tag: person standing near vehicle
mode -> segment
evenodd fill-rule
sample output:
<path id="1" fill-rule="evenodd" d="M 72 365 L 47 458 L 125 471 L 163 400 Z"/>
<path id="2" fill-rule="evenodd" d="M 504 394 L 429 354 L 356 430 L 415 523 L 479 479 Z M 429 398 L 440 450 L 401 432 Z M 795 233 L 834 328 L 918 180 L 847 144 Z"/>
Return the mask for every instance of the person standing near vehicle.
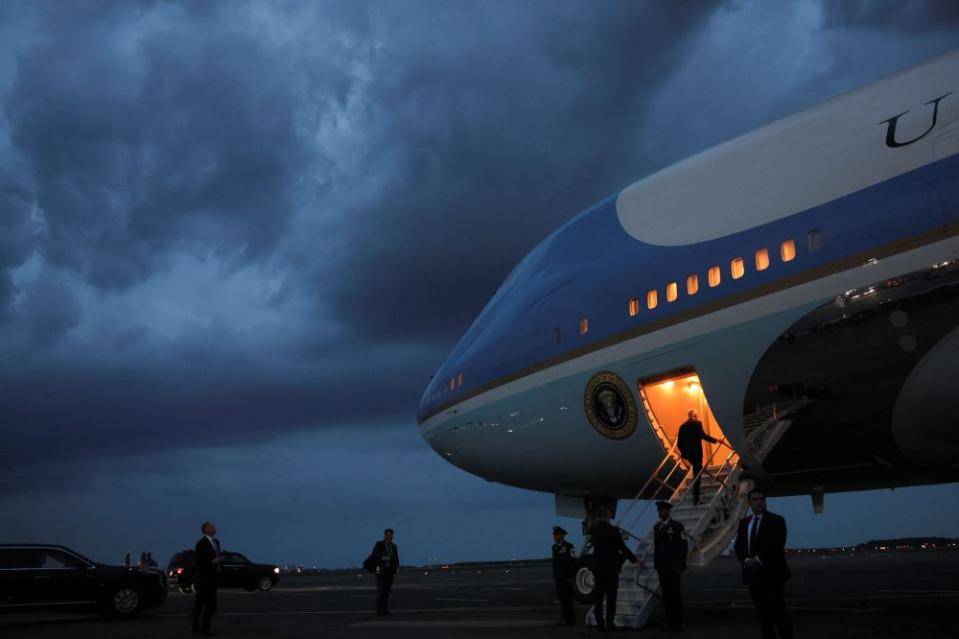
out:
<path id="1" fill-rule="evenodd" d="M 568 531 L 559 526 L 553 526 L 552 562 L 554 582 L 561 606 L 561 617 L 560 626 L 575 626 L 575 613 L 573 603 L 573 589 L 572 580 L 575 576 L 576 570 L 575 550 L 572 544 L 564 540 Z"/>
<path id="2" fill-rule="evenodd" d="M 625 557 L 635 564 L 638 560 L 625 544 L 620 529 L 609 523 L 612 514 L 609 507 L 601 506 L 597 514 L 599 520 L 591 530 L 590 539 L 594 549 L 593 562 L 593 570 L 595 579 L 594 600 L 593 608 L 597 626 L 600 631 L 612 631 L 616 629 L 615 623 L 616 605 L 620 570 Z M 604 620 L 603 607 L 604 596 L 606 601 L 606 615 Z"/>
<path id="3" fill-rule="evenodd" d="M 387 528 L 384 532 L 384 539 L 375 543 L 371 554 L 375 564 L 377 588 L 376 615 L 390 615 L 388 603 L 394 577 L 399 567 L 398 547 L 393 543 L 394 533 L 393 529 Z"/>
<path id="4" fill-rule="evenodd" d="M 203 535 L 197 542 L 195 546 L 195 564 L 193 578 L 195 593 L 195 599 L 192 611 L 192 621 L 194 633 L 207 636 L 212 636 L 211 626 L 212 618 L 216 614 L 217 602 L 218 577 L 222 560 L 220 542 L 215 536 L 217 531 L 215 525 L 209 521 L 202 524 L 201 529 Z"/>

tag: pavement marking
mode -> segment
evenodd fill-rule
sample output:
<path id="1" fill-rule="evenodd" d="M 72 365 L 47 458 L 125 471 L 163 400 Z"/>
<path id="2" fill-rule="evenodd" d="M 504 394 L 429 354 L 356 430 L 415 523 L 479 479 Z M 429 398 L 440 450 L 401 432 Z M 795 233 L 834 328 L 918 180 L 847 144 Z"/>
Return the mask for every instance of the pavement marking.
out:
<path id="1" fill-rule="evenodd" d="M 486 629 L 548 627 L 555 624 L 542 619 L 490 620 L 471 620 L 429 621 L 369 621 L 347 624 L 347 627 L 358 628 L 384 627 L 397 628 L 467 628 Z"/>

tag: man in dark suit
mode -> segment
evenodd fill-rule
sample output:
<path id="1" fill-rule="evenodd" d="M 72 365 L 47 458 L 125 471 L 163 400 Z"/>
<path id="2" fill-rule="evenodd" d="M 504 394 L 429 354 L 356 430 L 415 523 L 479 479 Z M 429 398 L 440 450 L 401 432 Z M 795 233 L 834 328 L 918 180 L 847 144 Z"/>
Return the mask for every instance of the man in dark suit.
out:
<path id="1" fill-rule="evenodd" d="M 201 635 L 212 636 L 211 625 L 212 619 L 216 612 L 217 604 L 218 575 L 222 561 L 220 543 L 216 536 L 216 526 L 211 522 L 204 522 L 201 527 L 203 535 L 195 545 L 195 564 L 193 574 L 193 581 L 195 593 L 195 599 L 192 612 L 193 631 Z"/>
<path id="2" fill-rule="evenodd" d="M 394 577 L 399 565 L 398 547 L 393 543 L 394 531 L 388 528 L 384 532 L 384 539 L 376 542 L 371 553 L 376 567 L 377 591 L 376 614 L 381 615 L 389 615 L 388 602 Z"/>
<path id="3" fill-rule="evenodd" d="M 575 577 L 577 569 L 574 546 L 565 540 L 566 530 L 559 526 L 553 526 L 552 562 L 554 582 L 561 606 L 561 617 L 560 626 L 575 626 L 575 614 L 573 602 L 573 588 L 572 581 Z"/>
<path id="4" fill-rule="evenodd" d="M 735 544 L 735 553 L 743 567 L 743 581 L 748 586 L 753 602 L 758 614 L 765 639 L 776 639 L 778 630 L 779 639 L 793 639 L 793 629 L 784 598 L 784 584 L 791 574 L 785 559 L 784 551 L 787 535 L 785 519 L 766 510 L 766 497 L 762 490 L 754 488 L 747 494 L 752 515 L 741 520 Z"/>
<path id="5" fill-rule="evenodd" d="M 666 501 L 660 501 L 656 503 L 660 522 L 655 523 L 653 533 L 655 567 L 659 577 L 666 619 L 666 623 L 660 630 L 673 631 L 681 631 L 683 627 L 683 610 L 681 594 L 680 578 L 687 565 L 688 545 L 683 525 L 679 522 L 671 519 L 672 504 Z"/>
<path id="6" fill-rule="evenodd" d="M 691 408 L 688 412 L 688 420 L 681 425 L 678 432 L 677 444 L 681 457 L 689 462 L 692 467 L 693 476 L 696 477 L 693 490 L 693 505 L 699 504 L 701 490 L 699 474 L 703 467 L 703 456 L 702 441 L 708 441 L 716 444 L 720 441 L 704 433 L 702 422 L 698 420 L 698 412 Z"/>
<path id="7" fill-rule="evenodd" d="M 594 613 L 599 631 L 616 630 L 615 622 L 616 602 L 618 591 L 619 574 L 623 562 L 627 557 L 632 563 L 637 563 L 637 558 L 625 544 L 620 529 L 610 524 L 611 510 L 607 507 L 601 506 L 597 514 L 599 520 L 591 529 L 590 539 L 594 550 L 593 561 L 593 570 L 595 579 L 594 600 Z M 603 606 L 604 596 L 606 600 L 606 615 L 604 621 Z"/>

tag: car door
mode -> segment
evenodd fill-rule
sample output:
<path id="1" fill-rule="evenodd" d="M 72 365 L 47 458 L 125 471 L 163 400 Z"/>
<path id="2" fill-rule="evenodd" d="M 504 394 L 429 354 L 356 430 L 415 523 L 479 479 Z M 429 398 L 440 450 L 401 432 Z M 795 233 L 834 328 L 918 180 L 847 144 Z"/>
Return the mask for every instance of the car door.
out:
<path id="1" fill-rule="evenodd" d="M 243 585 L 251 580 L 250 571 L 250 562 L 241 553 L 223 552 L 224 561 L 221 570 L 221 584 L 232 587 Z"/>
<path id="2" fill-rule="evenodd" d="M 34 596 L 34 568 L 42 563 L 41 554 L 39 550 L 31 548 L 2 548 L 0 552 L 0 607 L 9 608 L 27 605 L 33 602 Z"/>
<path id="3" fill-rule="evenodd" d="M 34 597 L 38 603 L 61 604 L 95 602 L 98 598 L 99 583 L 94 572 L 93 567 L 77 557 L 58 548 L 41 549 L 43 562 L 33 573 Z"/>

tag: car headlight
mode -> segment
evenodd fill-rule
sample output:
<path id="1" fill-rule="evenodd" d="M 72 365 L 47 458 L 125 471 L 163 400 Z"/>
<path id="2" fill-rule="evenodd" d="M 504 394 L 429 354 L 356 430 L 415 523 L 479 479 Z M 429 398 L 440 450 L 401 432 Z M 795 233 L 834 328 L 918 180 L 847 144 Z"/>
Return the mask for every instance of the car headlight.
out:
<path id="1" fill-rule="evenodd" d="M 274 573 L 279 574 L 280 570 L 278 567 L 275 567 L 274 569 Z"/>

